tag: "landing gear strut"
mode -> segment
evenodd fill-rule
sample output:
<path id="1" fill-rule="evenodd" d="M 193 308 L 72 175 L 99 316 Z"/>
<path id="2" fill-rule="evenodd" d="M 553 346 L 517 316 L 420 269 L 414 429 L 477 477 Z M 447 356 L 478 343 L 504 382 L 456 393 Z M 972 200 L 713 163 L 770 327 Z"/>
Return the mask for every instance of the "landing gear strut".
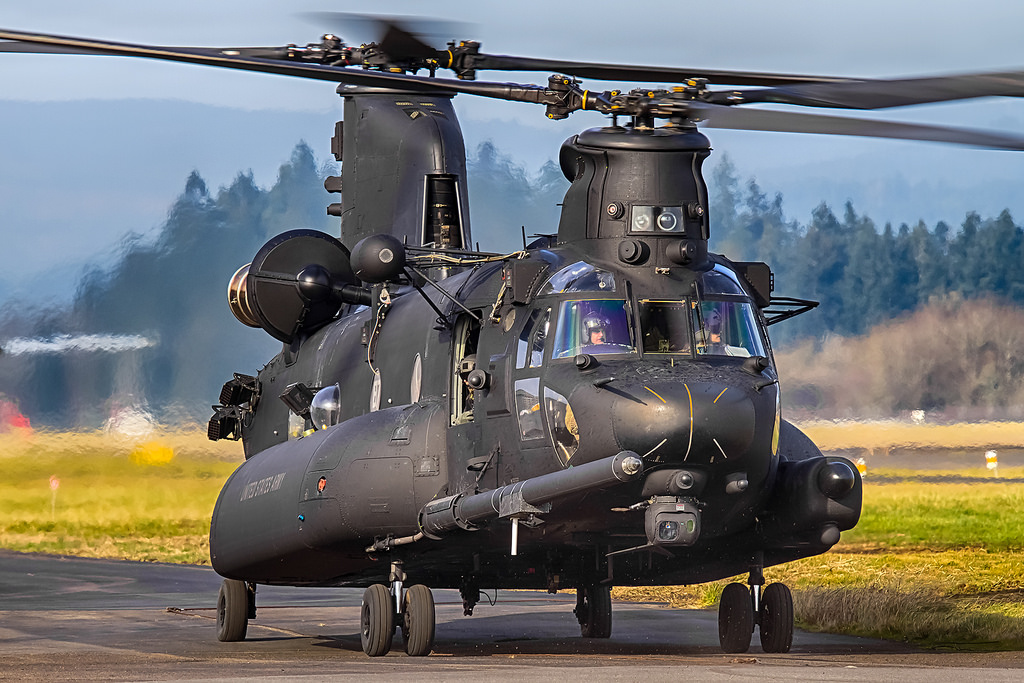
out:
<path id="1" fill-rule="evenodd" d="M 577 588 L 577 605 L 574 611 L 581 628 L 581 636 L 592 638 L 609 638 L 611 634 L 612 622 L 612 611 L 610 591 L 610 586 L 599 584 L 588 584 Z"/>
<path id="2" fill-rule="evenodd" d="M 373 584 L 365 590 L 361 607 L 360 636 L 362 648 L 365 654 L 374 657 L 386 655 L 390 651 L 396 627 L 402 631 L 406 654 L 412 656 L 427 656 L 432 649 L 435 633 L 435 605 L 430 589 L 422 585 L 414 585 L 407 589 L 403 588 L 406 577 L 400 562 L 393 562 L 390 576 L 391 584 L 390 589 L 382 584 Z"/>
<path id="3" fill-rule="evenodd" d="M 723 591 L 719 609 L 719 633 L 721 648 L 728 653 L 745 653 L 749 648 L 754 625 L 758 625 L 760 629 L 760 639 L 763 650 L 768 653 L 784 653 L 790 650 L 792 643 L 794 614 L 791 591 L 782 583 L 773 583 L 762 590 L 764 579 L 760 565 L 751 568 L 749 580 L 749 589 L 741 583 L 729 583 Z"/>

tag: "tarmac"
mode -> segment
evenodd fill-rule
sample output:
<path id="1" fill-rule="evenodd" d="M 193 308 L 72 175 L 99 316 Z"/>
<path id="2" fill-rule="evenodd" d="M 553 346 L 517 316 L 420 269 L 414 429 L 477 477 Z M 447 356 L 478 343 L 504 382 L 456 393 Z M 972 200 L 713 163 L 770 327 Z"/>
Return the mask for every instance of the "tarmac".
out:
<path id="1" fill-rule="evenodd" d="M 1024 680 L 1024 652 L 987 653 L 923 650 L 896 642 L 796 631 L 790 654 L 762 653 L 756 631 L 750 651 L 741 655 L 723 654 L 718 646 L 716 612 L 672 609 L 661 603 L 614 602 L 612 637 L 600 640 L 582 638 L 572 610 L 576 602 L 573 590 L 557 593 L 488 591 L 472 617 L 464 617 L 458 591 L 434 590 L 437 615 L 436 641 L 431 656 L 414 658 L 405 655 L 399 634 L 389 655 L 371 659 L 361 652 L 358 631 L 361 589 L 260 587 L 257 594 L 257 619 L 250 621 L 246 641 L 232 643 L 217 642 L 214 604 L 221 579 L 209 567 L 74 558 L 0 551 L 0 680 L 182 680 L 239 681 L 254 678 L 321 680 L 371 676 L 395 680 L 539 681 L 568 677 L 598 681 L 677 681 L 680 676 L 693 676 L 702 681 L 780 680 L 940 682 L 984 679 L 991 682 Z"/>

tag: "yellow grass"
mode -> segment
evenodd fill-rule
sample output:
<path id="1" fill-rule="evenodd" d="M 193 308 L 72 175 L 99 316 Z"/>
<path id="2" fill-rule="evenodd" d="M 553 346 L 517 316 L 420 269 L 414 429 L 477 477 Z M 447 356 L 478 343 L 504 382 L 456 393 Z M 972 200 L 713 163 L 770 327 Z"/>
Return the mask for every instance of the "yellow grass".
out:
<path id="1" fill-rule="evenodd" d="M 796 425 L 823 450 L 836 450 L 850 448 L 859 448 L 880 452 L 895 448 L 943 449 L 971 449 L 1024 448 L 1024 422 L 999 422 L 940 424 L 917 424 L 895 421 L 854 422 L 850 421 L 804 421 Z"/>
<path id="2" fill-rule="evenodd" d="M 0 467 L 5 475 L 0 480 L 0 548 L 95 557 L 209 564 L 208 531 L 213 507 L 224 481 L 243 459 L 239 443 L 210 442 L 201 429 L 171 432 L 156 432 L 133 438 L 102 433 L 0 434 Z"/>
<path id="3" fill-rule="evenodd" d="M 85 455 L 102 454 L 117 457 L 128 457 L 137 449 L 146 444 L 159 444 L 174 451 L 175 456 L 189 458 L 196 457 L 240 461 L 244 458 L 241 443 L 227 440 L 213 442 L 207 438 L 205 428 L 197 426 L 185 429 L 159 429 L 147 434 L 137 436 L 121 435 L 100 430 L 88 432 L 63 432 L 43 430 L 32 432 L 16 429 L 0 434 L 0 465 L 7 457 L 23 457 L 42 458 L 61 455 Z"/>

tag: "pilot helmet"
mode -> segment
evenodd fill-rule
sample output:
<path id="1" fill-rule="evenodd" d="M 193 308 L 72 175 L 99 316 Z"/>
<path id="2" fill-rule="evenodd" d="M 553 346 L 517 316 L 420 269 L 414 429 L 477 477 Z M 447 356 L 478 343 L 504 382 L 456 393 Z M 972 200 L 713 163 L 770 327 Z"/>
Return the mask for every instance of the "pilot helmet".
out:
<path id="1" fill-rule="evenodd" d="M 585 335 L 589 338 L 590 334 L 596 331 L 600 331 L 606 334 L 609 325 L 607 320 L 595 314 L 586 316 L 583 320 L 583 323 Z"/>
<path id="2" fill-rule="evenodd" d="M 706 314 L 706 324 L 709 331 L 716 333 L 720 332 L 722 327 L 722 314 L 718 307 L 714 307 Z"/>

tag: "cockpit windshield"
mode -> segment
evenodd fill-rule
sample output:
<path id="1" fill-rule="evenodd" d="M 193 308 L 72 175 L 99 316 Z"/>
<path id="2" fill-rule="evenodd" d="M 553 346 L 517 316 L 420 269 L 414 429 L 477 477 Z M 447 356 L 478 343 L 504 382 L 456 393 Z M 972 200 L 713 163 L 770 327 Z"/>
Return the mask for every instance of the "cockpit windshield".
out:
<path id="1" fill-rule="evenodd" d="M 692 305 L 692 321 L 696 339 L 696 351 L 698 355 L 722 355 L 738 357 L 766 356 L 753 307 L 750 303 L 731 300 L 702 300 Z"/>
<path id="2" fill-rule="evenodd" d="M 595 355 L 608 354 L 637 353 L 632 338 L 629 309 L 625 300 L 566 300 L 560 306 L 552 358 L 567 358 L 584 353 Z"/>
<path id="3" fill-rule="evenodd" d="M 666 301 L 640 300 L 639 307 L 640 328 L 642 337 L 642 349 L 645 354 L 690 354 L 692 345 L 690 321 L 690 306 L 687 300 Z"/>

